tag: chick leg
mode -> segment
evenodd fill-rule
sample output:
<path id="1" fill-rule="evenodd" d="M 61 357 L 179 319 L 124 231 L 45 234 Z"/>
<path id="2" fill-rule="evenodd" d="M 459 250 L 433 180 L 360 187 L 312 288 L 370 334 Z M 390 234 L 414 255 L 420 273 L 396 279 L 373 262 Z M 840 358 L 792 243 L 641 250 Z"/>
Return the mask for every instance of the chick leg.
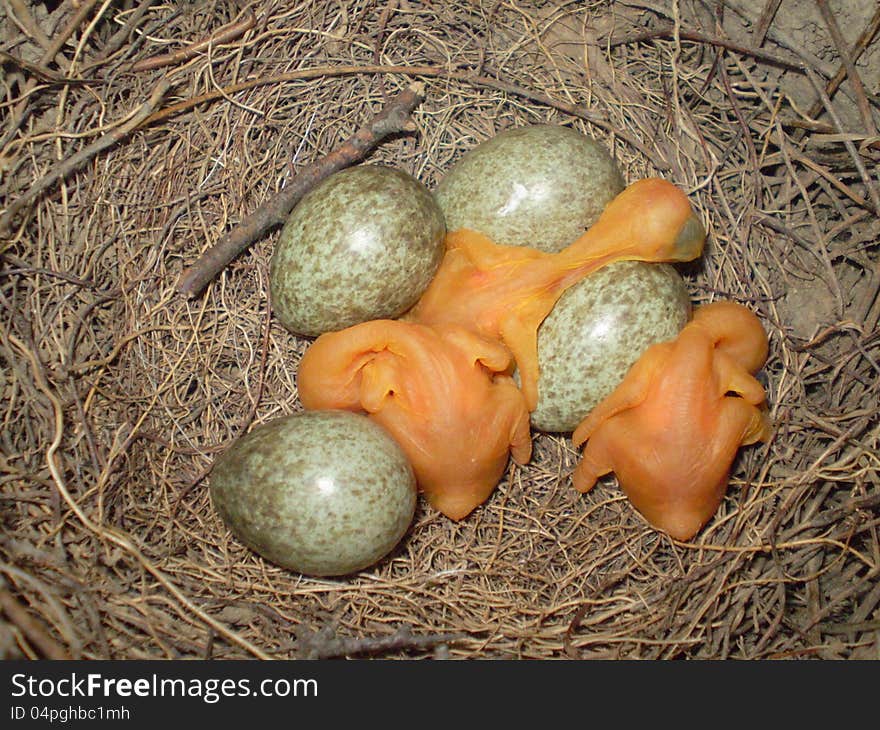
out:
<path id="1" fill-rule="evenodd" d="M 589 439 L 599 426 L 608 419 L 643 402 L 656 373 L 662 371 L 664 363 L 668 361 L 671 348 L 670 343 L 659 343 L 649 347 L 629 370 L 624 378 L 614 391 L 593 409 L 575 430 L 572 437 L 575 446 L 579 446 Z"/>
<path id="2" fill-rule="evenodd" d="M 589 492 L 595 485 L 599 478 L 613 471 L 613 465 L 605 443 L 605 439 L 600 429 L 585 447 L 580 460 L 572 474 L 572 480 L 574 488 L 583 493 Z"/>

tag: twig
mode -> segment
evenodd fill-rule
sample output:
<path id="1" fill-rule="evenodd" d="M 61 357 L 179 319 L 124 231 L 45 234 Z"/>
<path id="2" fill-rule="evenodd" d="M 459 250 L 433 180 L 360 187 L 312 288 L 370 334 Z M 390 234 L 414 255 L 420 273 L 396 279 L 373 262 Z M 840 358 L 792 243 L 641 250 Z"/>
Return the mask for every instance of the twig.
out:
<path id="1" fill-rule="evenodd" d="M 242 19 L 233 22 L 222 27 L 207 38 L 166 54 L 155 56 L 135 62 L 129 69 L 133 72 L 137 72 L 156 69 L 166 66 L 176 64 L 189 59 L 212 46 L 224 44 L 236 39 L 255 26 L 256 18 L 252 10 L 248 10 Z"/>
<path id="2" fill-rule="evenodd" d="M 142 0 L 136 10 L 130 14 L 123 26 L 113 34 L 107 42 L 102 48 L 99 54 L 89 63 L 81 68 L 82 72 L 102 64 L 114 54 L 126 41 L 136 26 L 137 26 L 157 0 Z M 148 30 L 144 34 L 146 35 L 150 34 Z"/>
<path id="3" fill-rule="evenodd" d="M 874 620 L 870 621 L 865 621 L 857 623 L 844 623 L 834 624 L 830 623 L 821 625 L 821 632 L 827 634 L 843 634 L 865 632 L 875 632 L 880 630 L 880 620 Z"/>
<path id="4" fill-rule="evenodd" d="M 876 137 L 877 132 L 862 82 L 846 46 L 846 42 L 843 37 L 835 17 L 828 6 L 826 0 L 815 0 L 839 54 L 853 90 L 859 111 L 868 134 Z"/>
<path id="5" fill-rule="evenodd" d="M 759 210 L 764 208 L 757 152 L 748 124 L 744 118 L 738 104 L 727 72 L 723 64 L 719 64 L 719 75 L 734 114 L 740 126 L 741 134 L 737 137 L 745 139 L 754 183 L 755 208 Z M 745 224 L 747 232 L 751 226 L 751 220 Z"/>
<path id="6" fill-rule="evenodd" d="M 30 188 L 17 199 L 11 203 L 0 219 L 0 236 L 9 230 L 15 215 L 54 183 L 70 174 L 99 153 L 115 144 L 145 122 L 171 86 L 164 78 L 154 90 L 149 98 L 126 123 L 108 132 L 91 144 L 56 165 L 47 173 L 32 184 Z"/>
<path id="7" fill-rule="evenodd" d="M 854 65 L 855 64 L 880 30 L 880 8 L 879 6 L 873 17 L 854 44 L 848 55 Z M 847 76 L 846 66 L 842 64 L 836 74 L 826 85 L 826 92 L 831 98 Z M 823 110 L 823 104 L 821 99 L 817 99 L 809 111 L 808 116 L 814 118 Z"/>
<path id="8" fill-rule="evenodd" d="M 38 65 L 46 65 L 53 62 L 69 38 L 86 19 L 98 0 L 88 0 L 80 5 L 75 15 L 63 31 L 56 36 L 38 61 Z M 30 92 L 36 87 L 36 81 L 30 78 L 19 96 L 23 97 L 13 112 L 13 122 L 0 143 L 0 151 L 10 141 L 26 118 L 29 107 Z"/>
<path id="9" fill-rule="evenodd" d="M 781 4 L 781 0 L 768 0 L 756 26 L 755 33 L 755 41 L 758 46 L 764 45 L 763 44 L 770 26 Z"/>
<path id="10" fill-rule="evenodd" d="M 378 27 L 375 36 L 372 60 L 374 65 L 379 65 L 381 61 L 381 47 L 382 41 L 390 15 L 397 10 L 398 0 L 393 0 L 387 3 L 380 17 Z M 387 103 L 388 97 L 383 76 L 379 76 L 379 87 L 383 100 Z"/>
<path id="11" fill-rule="evenodd" d="M 826 78 L 831 78 L 834 74 L 833 66 L 825 62 L 807 50 L 803 43 L 792 38 L 777 28 L 769 26 L 765 35 L 775 43 L 793 52 L 807 65 Z M 725 7 L 752 25 L 757 24 L 760 20 L 753 17 L 752 12 L 754 4 L 750 2 L 744 3 L 739 0 L 725 0 Z"/>
<path id="12" fill-rule="evenodd" d="M 45 51 L 50 46 L 50 42 L 43 30 L 35 20 L 23 0 L 8 0 L 10 14 L 13 18 L 20 26 L 23 31 L 29 36 Z"/>
<path id="13" fill-rule="evenodd" d="M 851 141 L 844 137 L 842 141 L 863 181 L 875 211 L 880 211 L 880 196 L 870 175 L 865 167 L 860 155 Z M 807 77 L 822 101 L 831 120 L 838 132 L 844 136 L 845 130 L 839 117 L 830 99 L 815 74 L 808 67 Z"/>
<path id="14" fill-rule="evenodd" d="M 791 156 L 799 162 L 826 180 L 834 187 L 855 203 L 860 206 L 865 208 L 876 215 L 880 215 L 880 210 L 870 201 L 863 198 L 855 192 L 830 170 L 816 162 L 808 156 L 798 153 L 792 150 Z"/>
<path id="15" fill-rule="evenodd" d="M 71 82 L 71 80 L 65 79 L 50 69 L 43 65 L 33 63 L 27 61 L 4 50 L 0 50 L 0 62 L 8 62 L 14 64 L 23 70 L 35 76 L 44 82 L 55 83 Z"/>
<path id="16" fill-rule="evenodd" d="M 27 611 L 6 588 L 0 588 L 0 607 L 10 621 L 17 626 L 36 647 L 45 658 L 53 660 L 68 660 L 72 658 L 65 648 L 48 634 L 45 628 L 27 612 Z"/>
<path id="17" fill-rule="evenodd" d="M 183 273 L 178 284 L 178 291 L 186 296 L 196 296 L 229 263 L 270 229 L 283 223 L 295 205 L 304 194 L 329 175 L 362 159 L 386 137 L 415 128 L 409 116 L 423 98 L 423 83 L 414 83 L 389 102 L 372 120 L 336 149 L 298 174 L 272 198 L 264 203 L 199 257 L 197 261 Z"/>
<path id="18" fill-rule="evenodd" d="M 359 638 L 341 638 L 336 635 L 335 629 L 332 625 L 318 631 L 302 632 L 297 638 L 297 644 L 302 650 L 303 658 L 312 660 L 336 658 L 351 655 L 377 654 L 404 649 L 427 649 L 465 638 L 461 633 L 444 633 L 424 635 L 415 635 L 408 626 L 402 626 L 391 635 Z"/>
<path id="19" fill-rule="evenodd" d="M 33 267 L 22 266 L 20 267 L 5 269 L 0 269 L 0 278 L 22 274 L 39 274 L 63 280 L 81 287 L 92 289 L 98 288 L 96 283 L 80 279 L 68 273 L 55 271 L 49 269 Z"/>
<path id="20" fill-rule="evenodd" d="M 749 47 L 721 38 L 683 29 L 679 29 L 677 34 L 680 39 L 694 42 L 707 44 L 724 48 L 739 53 L 752 56 L 769 64 L 781 67 L 790 70 L 803 71 L 804 64 L 790 61 L 761 49 Z M 608 45 L 613 48 L 620 45 L 637 43 L 657 39 L 672 38 L 675 34 L 675 27 L 671 25 L 628 36 L 610 39 Z"/>

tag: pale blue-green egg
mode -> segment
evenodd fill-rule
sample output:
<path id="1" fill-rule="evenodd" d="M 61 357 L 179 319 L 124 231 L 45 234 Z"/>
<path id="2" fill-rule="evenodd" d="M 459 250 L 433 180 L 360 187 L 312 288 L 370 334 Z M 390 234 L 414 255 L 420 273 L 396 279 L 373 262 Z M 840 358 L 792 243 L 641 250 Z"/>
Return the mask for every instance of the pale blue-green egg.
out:
<path id="1" fill-rule="evenodd" d="M 412 466 L 398 444 L 387 432 L 364 415 L 338 410 L 300 412 L 279 418 L 253 428 L 218 457 L 210 475 L 210 493 L 214 507 L 235 536 L 255 552 L 275 564 L 310 576 L 345 575 L 372 565 L 388 554 L 401 540 L 413 520 L 418 492 Z"/>
<path id="2" fill-rule="evenodd" d="M 597 219 L 608 202 L 624 189 L 624 179 L 605 145 L 571 128 L 547 124 L 537 124 L 508 129 L 470 149 L 454 164 L 438 184 L 435 194 L 450 231 L 465 228 L 481 232 L 499 244 L 526 246 L 549 252 L 558 252 L 577 238 Z"/>
<path id="3" fill-rule="evenodd" d="M 404 171 L 380 165 L 360 165 L 334 173 L 306 194 L 292 211 L 281 232 L 270 262 L 270 291 L 274 314 L 288 330 L 298 335 L 315 336 L 375 319 L 399 317 L 416 302 L 430 283 L 439 266 L 444 252 L 445 225 L 442 212 L 432 194 L 422 183 Z"/>

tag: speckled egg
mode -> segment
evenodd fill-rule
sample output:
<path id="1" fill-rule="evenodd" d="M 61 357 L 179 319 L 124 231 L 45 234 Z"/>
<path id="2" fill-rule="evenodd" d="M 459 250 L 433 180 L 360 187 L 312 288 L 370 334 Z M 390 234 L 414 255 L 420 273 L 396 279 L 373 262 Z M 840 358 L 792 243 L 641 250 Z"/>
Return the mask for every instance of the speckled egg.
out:
<path id="1" fill-rule="evenodd" d="M 395 168 L 376 165 L 360 165 L 334 173 L 306 194 L 294 208 L 282 230 L 270 262 L 270 292 L 274 312 L 284 326 L 295 334 L 313 336 L 379 318 L 397 318 L 413 305 L 431 282 L 444 254 L 445 225 L 442 213 L 430 190 L 412 176 Z"/>
<path id="2" fill-rule="evenodd" d="M 528 246 L 549 252 L 558 252 L 577 238 L 597 219 L 608 202 L 623 190 L 625 183 L 617 165 L 604 145 L 568 127 L 542 124 L 510 128 L 483 142 L 467 152 L 457 161 L 439 183 L 435 194 L 445 217 L 448 231 L 464 228 L 479 231 L 499 244 Z"/>
<path id="3" fill-rule="evenodd" d="M 259 425 L 238 440 L 217 459 L 210 476 L 210 493 L 214 506 L 234 535 L 256 553 L 283 567 L 311 576 L 345 575 L 370 566 L 389 553 L 403 537 L 413 519 L 417 496 L 416 483 L 412 467 L 400 447 L 386 431 L 363 415 L 338 410 L 300 412 Z"/>
<path id="4" fill-rule="evenodd" d="M 611 264 L 589 275 L 566 291 L 539 328 L 537 341 L 539 358 L 538 405 L 532 416 L 532 424 L 536 429 L 549 432 L 572 432 L 592 409 L 615 389 L 631 366 L 651 344 L 673 339 L 688 321 L 691 307 L 687 288 L 682 278 L 671 265 L 626 261 Z"/>

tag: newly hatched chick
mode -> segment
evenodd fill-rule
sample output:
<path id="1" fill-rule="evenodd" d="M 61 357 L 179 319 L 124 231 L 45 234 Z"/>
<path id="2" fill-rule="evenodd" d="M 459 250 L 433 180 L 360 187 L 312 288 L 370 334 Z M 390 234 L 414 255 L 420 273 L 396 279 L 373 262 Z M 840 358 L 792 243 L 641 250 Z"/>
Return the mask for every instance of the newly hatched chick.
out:
<path id="1" fill-rule="evenodd" d="M 675 340 L 651 346 L 632 367 L 616 390 L 594 409 L 572 434 L 576 448 L 587 442 L 573 477 L 575 489 L 588 492 L 600 477 L 613 471 L 632 505 L 654 526 L 680 540 L 691 539 L 716 512 L 727 488 L 729 472 L 738 448 L 769 438 L 770 429 L 766 414 L 764 387 L 752 376 L 763 365 L 768 353 L 768 339 L 757 317 L 744 306 L 726 301 L 701 306 Z"/>
<path id="2" fill-rule="evenodd" d="M 375 320 L 318 337 L 303 356 L 298 373 L 298 388 L 301 401 L 306 409 L 340 408 L 365 412 L 394 436 L 412 463 L 420 488 L 434 507 L 455 521 L 463 518 L 489 497 L 502 477 L 510 455 L 519 463 L 526 463 L 532 454 L 528 412 L 522 395 L 510 374 L 512 367 L 511 353 L 505 346 L 455 324 L 426 325 L 395 320 Z"/>

